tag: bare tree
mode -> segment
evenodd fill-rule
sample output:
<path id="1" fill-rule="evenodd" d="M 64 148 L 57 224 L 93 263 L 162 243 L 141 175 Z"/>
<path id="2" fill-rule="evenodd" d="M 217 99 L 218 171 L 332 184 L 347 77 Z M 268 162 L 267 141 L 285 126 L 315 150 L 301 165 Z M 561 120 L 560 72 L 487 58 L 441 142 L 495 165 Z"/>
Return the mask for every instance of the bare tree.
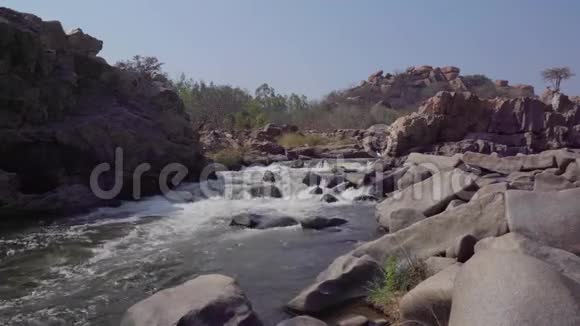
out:
<path id="1" fill-rule="evenodd" d="M 575 75 L 569 67 L 555 67 L 553 68 L 546 69 L 541 72 L 544 81 L 551 83 L 554 87 L 556 92 L 560 90 L 561 81 L 569 79 Z"/>

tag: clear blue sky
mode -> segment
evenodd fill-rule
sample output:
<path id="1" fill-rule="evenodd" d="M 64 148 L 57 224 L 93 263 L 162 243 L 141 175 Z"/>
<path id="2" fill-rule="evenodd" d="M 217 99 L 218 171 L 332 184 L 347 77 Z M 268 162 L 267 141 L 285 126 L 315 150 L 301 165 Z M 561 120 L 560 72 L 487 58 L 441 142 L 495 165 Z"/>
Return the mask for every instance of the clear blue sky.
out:
<path id="1" fill-rule="evenodd" d="M 498 0 L 473 1 L 457 0 L 378 0 L 374 1 L 308 0 L 230 0 L 172 0 L 158 1 L 136 0 L 107 0 L 91 1 L 69 0 L 0 0 L 0 5 L 35 14 L 46 20 L 60 20 L 66 29 L 79 27 L 105 42 L 101 55 L 111 63 L 137 54 L 158 56 L 166 64 L 165 68 L 173 77 L 182 72 L 193 78 L 240 86 L 253 91 L 260 83 L 267 82 L 281 93 L 298 92 L 315 99 L 332 90 L 357 84 L 379 68 L 388 71 L 401 70 L 412 65 L 430 64 L 435 66 L 454 65 L 461 67 L 464 74 L 483 73 L 494 79 L 507 79 L 514 83 L 532 83 L 539 94 L 545 87 L 539 75 L 541 68 L 568 64 L 579 76 L 564 84 L 564 90 L 572 94 L 580 93 L 580 0 Z"/>

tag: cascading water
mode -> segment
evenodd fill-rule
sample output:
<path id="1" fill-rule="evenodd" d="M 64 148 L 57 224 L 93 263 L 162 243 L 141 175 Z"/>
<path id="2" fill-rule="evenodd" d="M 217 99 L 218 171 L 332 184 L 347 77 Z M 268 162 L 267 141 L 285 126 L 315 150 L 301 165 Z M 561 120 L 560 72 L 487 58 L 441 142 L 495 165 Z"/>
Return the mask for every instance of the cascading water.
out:
<path id="1" fill-rule="evenodd" d="M 284 163 L 263 167 L 253 167 L 240 172 L 222 172 L 218 180 L 182 186 L 179 190 L 194 193 L 194 202 L 176 203 L 159 196 L 136 202 L 128 202 L 117 208 L 102 208 L 85 215 L 60 220 L 47 225 L 38 225 L 0 234 L 0 325 L 117 325 L 124 311 L 133 304 L 161 289 L 177 285 L 200 274 L 221 273 L 235 277 L 253 303 L 255 309 L 268 326 L 286 317 L 282 306 L 305 286 L 336 257 L 353 248 L 356 243 L 376 236 L 373 204 L 353 203 L 352 198 L 365 193 L 366 188 L 349 189 L 337 196 L 340 202 L 329 204 L 320 202 L 320 195 L 312 195 L 301 180 L 309 170 L 323 175 L 323 185 L 337 164 L 320 160 L 302 169 L 291 168 Z M 235 228 L 229 225 L 232 216 L 246 212 L 268 217 L 288 216 L 298 220 L 313 216 L 342 217 L 349 222 L 339 228 L 319 231 L 305 230 L 298 226 L 259 230 Z M 271 184 L 280 190 L 282 198 L 252 198 L 250 188 Z M 351 170 L 364 170 L 368 168 L 368 161 L 340 161 L 340 167 Z M 272 184 L 262 181 L 265 170 L 273 171 L 277 180 Z"/>

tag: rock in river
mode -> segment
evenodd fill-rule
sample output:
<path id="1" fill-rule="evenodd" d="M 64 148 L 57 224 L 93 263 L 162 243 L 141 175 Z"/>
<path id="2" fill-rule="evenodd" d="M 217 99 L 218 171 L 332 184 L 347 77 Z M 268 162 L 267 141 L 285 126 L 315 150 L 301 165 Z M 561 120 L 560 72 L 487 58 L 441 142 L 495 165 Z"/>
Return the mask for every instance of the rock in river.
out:
<path id="1" fill-rule="evenodd" d="M 298 223 L 294 218 L 288 217 L 267 217 L 255 214 L 247 213 L 243 213 L 237 215 L 233 217 L 230 223 L 231 226 L 240 226 L 248 228 L 262 229 L 266 229 L 279 227 L 283 227 L 297 225 Z"/>
<path id="2" fill-rule="evenodd" d="M 302 228 L 309 229 L 314 229 L 318 230 L 330 227 L 339 226 L 348 222 L 345 219 L 339 218 L 312 217 L 310 217 L 305 219 L 300 222 Z"/>
<path id="3" fill-rule="evenodd" d="M 252 197 L 256 198 L 257 197 L 264 197 L 281 198 L 283 197 L 281 191 L 276 186 L 272 185 L 255 185 L 257 186 L 252 186 L 249 190 L 250 193 Z"/>
<path id="4" fill-rule="evenodd" d="M 212 326 L 224 325 L 239 326 L 261 326 L 262 324 L 252 309 L 251 304 L 234 279 L 226 276 L 214 274 L 200 276 L 181 285 L 160 291 L 148 298 L 136 304 L 127 310 L 121 322 L 121 326 L 167 326 L 171 325 L 188 326 L 199 326 L 203 325 Z"/>

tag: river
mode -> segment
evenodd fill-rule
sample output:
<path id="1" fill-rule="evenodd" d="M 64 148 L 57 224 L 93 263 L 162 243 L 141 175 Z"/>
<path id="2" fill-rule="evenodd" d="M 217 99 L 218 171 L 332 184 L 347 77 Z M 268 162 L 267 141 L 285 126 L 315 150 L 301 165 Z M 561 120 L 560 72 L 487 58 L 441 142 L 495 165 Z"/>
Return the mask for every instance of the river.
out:
<path id="1" fill-rule="evenodd" d="M 101 208 L 87 214 L 0 232 L 0 325 L 118 325 L 125 310 L 135 303 L 162 289 L 180 284 L 200 274 L 219 273 L 234 277 L 245 292 L 265 325 L 272 325 L 288 316 L 283 305 L 312 281 L 336 257 L 350 250 L 358 243 L 378 237 L 373 204 L 353 202 L 354 196 L 365 193 L 365 189 L 351 189 L 342 194 L 338 203 L 329 204 L 320 202 L 320 195 L 309 195 L 307 187 L 299 182 L 308 169 L 292 169 L 283 164 L 276 164 L 269 167 L 249 168 L 242 172 L 224 172 L 216 182 L 184 185 L 180 190 L 194 193 L 194 202 L 172 202 L 161 196 L 153 197 L 137 202 L 127 202 L 117 208 Z M 241 229 L 229 225 L 232 215 L 248 212 L 270 217 L 287 216 L 300 220 L 310 216 L 340 217 L 349 222 L 339 227 L 319 231 L 302 229 L 299 225 L 265 230 Z M 250 198 L 247 187 L 259 183 L 266 168 L 280 176 L 276 184 L 282 191 L 284 198 Z M 317 162 L 310 169 L 325 174 L 333 167 L 326 162 Z M 369 165 L 364 160 L 340 163 L 361 171 Z M 213 195 L 202 194 L 201 188 L 208 186 L 219 191 Z"/>

